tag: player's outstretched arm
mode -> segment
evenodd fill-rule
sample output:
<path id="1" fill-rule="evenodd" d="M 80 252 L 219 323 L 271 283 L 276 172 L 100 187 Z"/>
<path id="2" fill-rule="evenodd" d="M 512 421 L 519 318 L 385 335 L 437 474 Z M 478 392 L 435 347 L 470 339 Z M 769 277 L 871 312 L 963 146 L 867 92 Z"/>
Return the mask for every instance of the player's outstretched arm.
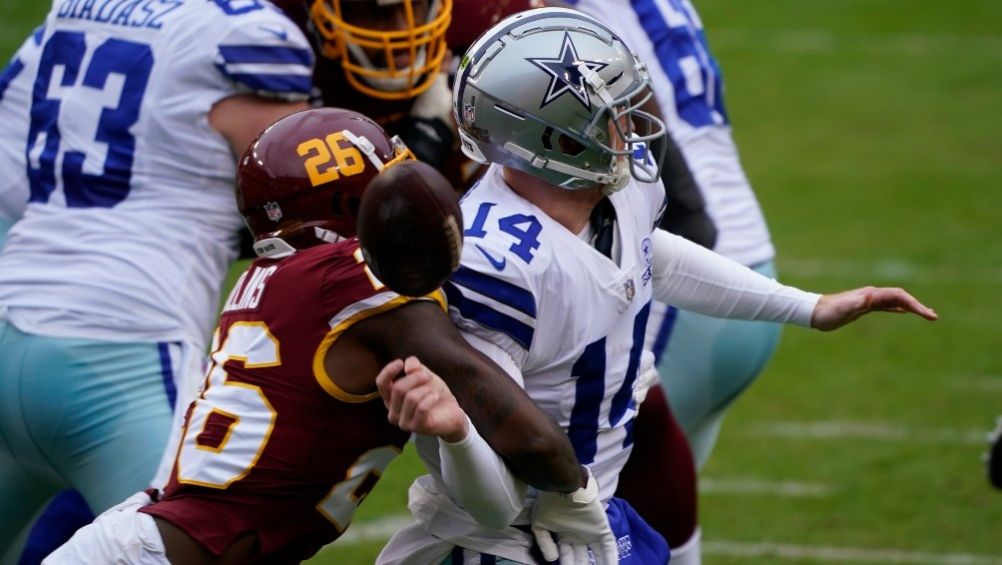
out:
<path id="1" fill-rule="evenodd" d="M 431 302 L 413 302 L 353 325 L 352 333 L 386 362 L 416 356 L 445 382 L 482 437 L 505 461 L 514 476 L 535 488 L 548 491 L 571 492 L 586 485 L 588 475 L 578 463 L 572 446 L 567 436 L 555 421 L 538 409 L 522 388 L 499 367 L 465 341 L 439 306 Z"/>
<path id="2" fill-rule="evenodd" d="M 811 319 L 811 326 L 822 331 L 829 331 L 837 329 L 871 312 L 880 311 L 898 313 L 913 313 L 931 321 L 936 320 L 938 316 L 935 311 L 921 303 L 907 292 L 899 288 L 886 288 L 865 287 L 834 294 L 823 295 L 815 306 Z"/>
<path id="3" fill-rule="evenodd" d="M 828 295 L 810 293 L 768 278 L 734 261 L 660 229 L 652 234 L 654 272 L 653 281 L 655 298 L 677 307 L 715 317 L 789 323 L 825 330 L 834 330 L 874 311 L 913 313 L 929 320 L 936 320 L 937 314 L 902 289 L 866 287 Z"/>

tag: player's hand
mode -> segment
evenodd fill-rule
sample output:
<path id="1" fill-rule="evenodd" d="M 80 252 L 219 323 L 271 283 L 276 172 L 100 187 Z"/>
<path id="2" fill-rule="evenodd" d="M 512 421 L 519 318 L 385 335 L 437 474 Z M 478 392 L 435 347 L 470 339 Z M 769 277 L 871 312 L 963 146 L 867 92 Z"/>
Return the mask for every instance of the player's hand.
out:
<path id="1" fill-rule="evenodd" d="M 655 356 L 651 351 L 644 349 L 641 354 L 639 366 L 633 388 L 633 398 L 638 407 L 645 399 L 650 388 L 660 382 L 660 376 L 655 366 Z"/>
<path id="2" fill-rule="evenodd" d="M 548 561 L 558 561 L 562 565 L 589 563 L 588 550 L 589 545 L 597 565 L 615 565 L 618 561 L 617 543 L 610 527 L 604 505 L 599 495 L 598 483 L 589 469 L 587 485 L 571 493 L 540 491 L 532 511 L 532 532 L 544 558 Z"/>
<path id="3" fill-rule="evenodd" d="M 469 432 L 469 420 L 444 381 L 424 365 L 416 357 L 410 356 L 405 361 L 395 360 L 386 365 L 376 377 L 376 383 L 388 412 L 388 421 L 406 431 L 425 435 L 438 436 L 452 444 L 465 439 Z"/>
<path id="4" fill-rule="evenodd" d="M 938 316 L 935 311 L 921 303 L 907 292 L 899 288 L 886 288 L 864 287 L 839 293 L 822 296 L 815 307 L 811 319 L 811 327 L 824 331 L 834 330 L 854 321 L 869 312 L 880 311 L 899 313 L 912 313 L 929 320 L 936 320 Z"/>

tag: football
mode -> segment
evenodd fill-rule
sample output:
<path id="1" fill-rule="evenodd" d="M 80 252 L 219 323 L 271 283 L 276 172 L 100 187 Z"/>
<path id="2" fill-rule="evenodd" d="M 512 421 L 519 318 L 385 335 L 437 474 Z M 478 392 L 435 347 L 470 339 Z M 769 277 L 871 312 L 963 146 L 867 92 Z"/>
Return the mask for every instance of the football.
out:
<path id="1" fill-rule="evenodd" d="M 390 167 L 376 175 L 366 188 L 361 199 L 358 215 L 357 232 L 364 259 L 375 277 L 395 292 L 409 296 L 421 296 L 438 289 L 458 266 L 462 247 L 462 217 L 457 193 L 449 181 L 433 167 L 420 161 L 406 161 Z"/>

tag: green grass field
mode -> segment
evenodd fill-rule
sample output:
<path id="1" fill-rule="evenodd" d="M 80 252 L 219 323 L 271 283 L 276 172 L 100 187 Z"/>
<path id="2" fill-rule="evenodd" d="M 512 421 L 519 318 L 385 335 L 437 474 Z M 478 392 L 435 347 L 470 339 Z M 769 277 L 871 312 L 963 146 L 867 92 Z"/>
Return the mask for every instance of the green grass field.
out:
<path id="1" fill-rule="evenodd" d="M 715 453 L 703 473 L 700 500 L 705 564 L 838 563 L 1002 564 L 1002 494 L 988 487 L 980 460 L 985 433 L 1002 410 L 1002 232 L 998 218 L 1002 203 L 1002 4 L 996 0 L 758 0 L 752 1 L 696 0 L 712 46 L 725 71 L 728 107 L 745 166 L 770 221 L 782 277 L 789 283 L 821 292 L 868 284 L 905 286 L 942 315 L 936 324 L 895 316 L 872 317 L 832 335 L 790 328 L 764 377 L 740 400 L 729 415 Z M 317 564 L 368 564 L 405 512 L 406 487 L 421 468 L 409 448 L 361 507 L 348 534 L 310 562 Z M 0 53 L 5 59 L 41 18 L 45 5 L 0 6 Z"/>

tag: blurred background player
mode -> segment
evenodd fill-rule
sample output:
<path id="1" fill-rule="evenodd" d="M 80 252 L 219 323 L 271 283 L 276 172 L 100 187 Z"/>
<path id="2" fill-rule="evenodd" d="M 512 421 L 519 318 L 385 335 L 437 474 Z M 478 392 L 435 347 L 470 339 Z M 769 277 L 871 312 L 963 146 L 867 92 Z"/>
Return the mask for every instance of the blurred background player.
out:
<path id="1" fill-rule="evenodd" d="M 452 20 L 452 0 L 277 0 L 277 4 L 310 36 L 318 56 L 314 80 L 321 105 L 348 108 L 371 117 L 392 134 L 399 135 L 419 159 L 441 169 L 457 188 L 467 186 L 478 169 L 458 152 L 451 113 L 451 95 L 448 85 L 448 69 L 453 57 L 445 39 Z"/>
<path id="2" fill-rule="evenodd" d="M 988 445 L 983 457 L 986 468 L 986 473 L 990 484 L 997 489 L 1002 490 L 1002 416 L 998 416 L 995 428 L 987 434 L 987 439 Z"/>
<path id="3" fill-rule="evenodd" d="M 306 105 L 314 56 L 306 39 L 288 19 L 261 3 L 202 2 L 168 3 L 141 10 L 134 4 L 56 3 L 37 32 L 26 41 L 3 74 L 0 114 L 12 128 L 0 143 L 1 198 L 11 220 L 24 208 L 23 216 L 9 232 L 0 261 L 0 498 L 6 502 L 0 521 L 0 547 L 18 546 L 13 539 L 57 490 L 78 488 L 91 509 L 98 513 L 152 482 L 170 433 L 176 395 L 185 406 L 193 393 L 226 269 L 236 254 L 237 232 L 241 223 L 231 198 L 236 156 L 265 125 Z M 156 480 L 166 480 L 166 466 Z"/>
<path id="4" fill-rule="evenodd" d="M 51 562 L 201 563 L 300 562 L 341 535 L 357 507 L 413 432 L 435 435 L 436 448 L 465 508 L 479 507 L 488 521 L 499 520 L 492 507 L 509 506 L 515 492 L 525 492 L 515 480 L 499 481 L 504 464 L 470 424 L 470 418 L 526 478 L 541 488 L 575 491 L 582 476 L 569 441 L 510 378 L 467 345 L 444 312 L 442 291 L 414 298 L 397 295 L 373 277 L 364 260 L 355 232 L 357 203 L 373 176 L 390 167 L 408 167 L 409 151 L 370 120 L 352 111 L 326 108 L 297 113 L 271 125 L 247 151 L 238 170 L 238 205 L 254 237 L 258 257 L 239 278 L 224 306 L 211 353 L 212 364 L 198 399 L 189 407 L 184 436 L 164 495 L 141 492 L 88 526 L 50 557 Z M 410 354 L 417 354 L 439 369 L 467 408 L 469 420 L 444 382 Z M 572 504 L 554 510 L 576 511 Z"/>
<path id="5" fill-rule="evenodd" d="M 462 201 L 466 229 L 462 265 L 446 288 L 451 313 L 460 328 L 476 337 L 473 345 L 523 379 L 530 396 L 568 431 L 579 459 L 597 476 L 623 562 L 656 563 L 668 560 L 663 541 L 623 500 L 613 497 L 619 474 L 631 451 L 637 380 L 652 297 L 716 316 L 787 322 L 832 331 L 870 311 L 911 312 L 932 320 L 937 315 L 900 289 L 862 288 L 824 297 L 784 286 L 733 261 L 656 227 L 665 199 L 657 154 L 650 150 L 664 134 L 663 123 L 640 108 L 650 95 L 646 70 L 622 42 L 593 18 L 576 11 L 549 8 L 524 12 L 503 21 L 483 34 L 464 55 L 454 89 L 454 105 L 464 152 L 476 160 L 491 163 L 487 173 Z M 396 533 L 380 556 L 380 563 L 435 562 L 451 553 L 450 563 L 477 563 L 497 557 L 520 563 L 534 562 L 529 535 L 512 527 L 502 532 L 478 530 L 430 476 L 413 484 L 409 503 L 418 523 Z M 536 538 L 546 555 L 546 536 Z"/>

